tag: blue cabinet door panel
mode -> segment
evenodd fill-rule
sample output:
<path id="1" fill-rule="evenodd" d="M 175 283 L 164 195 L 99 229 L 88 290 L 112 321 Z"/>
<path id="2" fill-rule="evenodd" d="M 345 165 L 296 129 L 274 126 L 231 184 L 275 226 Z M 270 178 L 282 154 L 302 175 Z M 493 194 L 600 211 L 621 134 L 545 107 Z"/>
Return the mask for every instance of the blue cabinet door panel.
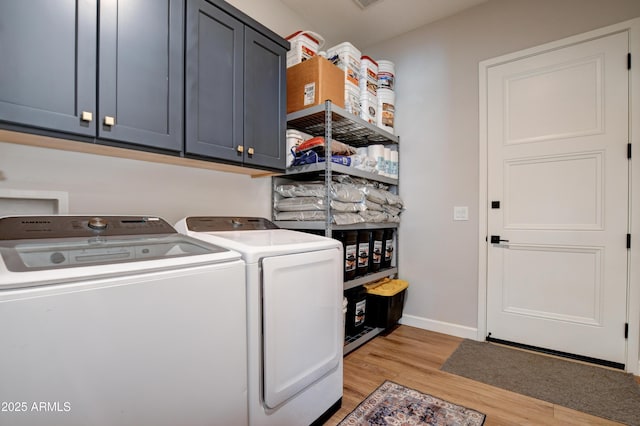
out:
<path id="1" fill-rule="evenodd" d="M 183 125 L 182 115 L 183 59 L 183 0 L 119 0 L 100 3 L 100 25 L 99 112 L 98 137 L 176 151 L 181 150 Z M 113 117 L 115 126 L 104 125 L 106 117 Z"/>
<path id="2" fill-rule="evenodd" d="M 286 51 L 281 45 L 248 27 L 245 30 L 245 72 L 244 76 L 245 94 L 244 100 L 245 108 L 244 114 L 245 130 L 245 164 L 280 169 L 285 169 L 286 97 Z"/>
<path id="3" fill-rule="evenodd" d="M 187 10 L 186 53 L 186 126 L 185 149 L 187 153 L 237 162 L 241 162 L 243 158 L 242 152 L 237 149 L 243 140 L 243 41 L 244 27 L 242 23 L 206 1 L 189 1 Z"/>
<path id="4" fill-rule="evenodd" d="M 49 0 L 5 0 L 0 3 L 0 121 L 91 136 L 95 135 L 96 62 L 97 0 L 63 0 L 53 2 Z M 91 114 L 94 120 L 82 121 L 81 115 L 83 111 Z"/>

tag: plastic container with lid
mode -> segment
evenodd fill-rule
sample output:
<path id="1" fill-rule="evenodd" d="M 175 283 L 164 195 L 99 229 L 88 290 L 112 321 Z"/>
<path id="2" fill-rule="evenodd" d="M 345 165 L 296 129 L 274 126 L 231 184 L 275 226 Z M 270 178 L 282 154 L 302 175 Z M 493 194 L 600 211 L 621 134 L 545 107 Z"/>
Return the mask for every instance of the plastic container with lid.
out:
<path id="1" fill-rule="evenodd" d="M 361 286 L 348 290 L 344 292 L 348 302 L 347 306 L 345 331 L 347 336 L 354 336 L 363 331 L 365 327 L 367 306 L 367 294 L 365 289 Z"/>
<path id="2" fill-rule="evenodd" d="M 318 55 L 318 50 L 324 43 L 324 39 L 317 33 L 310 31 L 298 31 L 286 37 L 286 40 L 290 42 L 290 49 L 287 53 L 287 67 L 293 66 Z"/>
<path id="3" fill-rule="evenodd" d="M 367 324 L 373 327 L 379 327 L 387 329 L 395 325 L 402 316 L 406 290 L 408 287 L 408 282 L 403 280 L 386 278 L 377 282 L 365 285 L 367 296 L 367 305 L 368 309 L 367 316 Z"/>
<path id="4" fill-rule="evenodd" d="M 382 229 L 372 231 L 371 235 L 372 237 L 370 243 L 370 268 L 371 272 L 375 272 L 379 271 L 381 267 L 381 263 L 383 255 L 383 242 L 384 230 Z"/>
<path id="5" fill-rule="evenodd" d="M 357 269 L 356 276 L 361 276 L 366 275 L 369 271 L 369 256 L 371 235 L 371 231 L 365 230 L 359 230 L 358 233 L 357 260 Z"/>
<path id="6" fill-rule="evenodd" d="M 394 229 L 390 228 L 384 229 L 383 242 L 383 257 L 381 261 L 381 268 L 390 268 L 393 260 L 394 246 L 393 240 L 394 234 Z"/>
<path id="7" fill-rule="evenodd" d="M 344 251 L 344 281 L 348 281 L 353 279 L 356 277 L 357 259 L 357 247 L 358 231 L 341 231 L 334 233 L 334 238 L 342 242 Z"/>

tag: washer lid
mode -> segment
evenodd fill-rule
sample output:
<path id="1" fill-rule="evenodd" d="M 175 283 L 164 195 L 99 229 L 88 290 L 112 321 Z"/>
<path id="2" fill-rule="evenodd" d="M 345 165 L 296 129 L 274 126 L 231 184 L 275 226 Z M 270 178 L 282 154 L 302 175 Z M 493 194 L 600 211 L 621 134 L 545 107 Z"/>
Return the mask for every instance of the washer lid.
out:
<path id="1" fill-rule="evenodd" d="M 303 232 L 284 229 L 269 229 L 247 230 L 243 226 L 242 230 L 219 230 L 211 229 L 206 232 L 205 223 L 216 223 L 217 220 L 207 221 L 202 218 L 193 218 L 187 217 L 178 222 L 175 226 L 179 231 L 203 240 L 241 253 L 246 262 L 251 263 L 258 262 L 262 257 L 275 256 L 292 253 L 309 252 L 328 249 L 343 249 L 339 241 L 326 237 Z M 194 228 L 200 230 L 195 232 Z"/>
<path id="2" fill-rule="evenodd" d="M 163 220 L 158 218 L 122 217 L 104 217 L 98 218 L 74 216 L 48 216 L 42 217 L 0 217 L 0 288 L 22 287 L 97 276 L 130 274 L 159 269 L 167 269 L 240 259 L 240 255 L 227 249 L 179 234 Z"/>

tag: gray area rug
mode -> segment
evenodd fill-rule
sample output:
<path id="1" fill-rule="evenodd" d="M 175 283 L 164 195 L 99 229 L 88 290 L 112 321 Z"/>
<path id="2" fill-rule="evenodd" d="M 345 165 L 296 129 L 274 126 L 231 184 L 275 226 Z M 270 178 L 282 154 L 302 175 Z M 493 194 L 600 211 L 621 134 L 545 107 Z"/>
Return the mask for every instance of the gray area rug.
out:
<path id="1" fill-rule="evenodd" d="M 464 340 L 458 348 L 442 366 L 441 370 L 518 393 L 604 418 L 631 425 L 640 425 L 640 388 L 631 374 L 528 352 L 484 342 Z"/>

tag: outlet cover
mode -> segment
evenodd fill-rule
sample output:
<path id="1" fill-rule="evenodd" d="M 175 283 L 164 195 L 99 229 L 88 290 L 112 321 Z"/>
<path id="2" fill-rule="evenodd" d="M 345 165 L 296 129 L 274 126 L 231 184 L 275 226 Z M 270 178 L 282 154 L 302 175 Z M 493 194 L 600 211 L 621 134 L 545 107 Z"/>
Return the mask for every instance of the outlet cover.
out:
<path id="1" fill-rule="evenodd" d="M 469 217 L 468 206 L 454 206 L 453 219 L 455 221 L 465 221 L 469 220 Z"/>

